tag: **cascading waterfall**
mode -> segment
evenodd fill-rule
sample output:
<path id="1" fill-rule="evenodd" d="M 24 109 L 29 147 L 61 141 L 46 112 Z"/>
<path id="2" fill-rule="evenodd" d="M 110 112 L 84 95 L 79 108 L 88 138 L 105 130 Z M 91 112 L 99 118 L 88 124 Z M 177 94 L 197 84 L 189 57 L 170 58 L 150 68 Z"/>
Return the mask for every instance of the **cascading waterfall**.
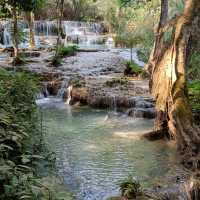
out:
<path id="1" fill-rule="evenodd" d="M 11 20 L 7 20 L 9 21 L 1 21 L 0 28 L 0 44 L 4 46 L 5 47 L 11 47 L 13 45 L 12 40 L 12 33 L 13 25 Z M 18 21 L 18 28 L 24 33 L 23 36 L 23 41 L 18 45 L 23 48 L 28 46 L 28 34 L 27 34 L 29 31 L 27 22 L 23 21 Z"/>
<path id="2" fill-rule="evenodd" d="M 65 41 L 66 46 L 69 42 L 72 43 L 76 43 L 80 45 L 87 46 L 89 46 L 95 44 L 103 43 L 105 39 L 102 35 L 104 29 L 102 24 L 100 23 L 89 22 L 67 21 L 63 21 L 62 24 L 63 28 L 63 32 L 66 34 Z M 36 38 L 37 36 L 37 41 L 39 40 L 38 37 L 43 37 L 48 38 L 47 44 L 53 44 L 53 42 L 50 42 L 52 37 L 58 36 L 57 35 L 57 21 L 35 21 L 34 23 L 35 33 Z M 1 22 L 2 30 L 1 38 L 0 43 L 6 47 L 11 46 L 12 46 L 11 35 L 11 33 L 12 21 L 3 21 L 5 22 Z M 20 29 L 21 30 L 28 33 L 29 32 L 28 25 L 26 21 L 19 21 L 18 25 Z M 26 46 L 28 46 L 28 39 L 26 42 L 27 44 L 22 44 L 21 46 L 22 48 Z M 38 41 L 36 45 L 41 45 Z"/>
<path id="3" fill-rule="evenodd" d="M 67 89 L 67 97 L 66 104 L 69 105 L 70 105 L 70 102 L 72 98 L 71 94 L 72 92 L 73 87 L 71 84 Z"/>
<path id="4" fill-rule="evenodd" d="M 66 79 L 64 80 L 63 81 L 61 85 L 61 87 L 58 91 L 57 96 L 59 98 L 63 98 L 66 91 L 68 87 L 68 80 Z"/>
<path id="5" fill-rule="evenodd" d="M 36 21 L 34 22 L 35 34 L 38 36 L 45 36 L 47 37 L 52 36 L 56 36 L 57 34 L 57 22 L 55 21 Z"/>
<path id="6" fill-rule="evenodd" d="M 116 113 L 117 111 L 117 103 L 116 96 L 114 95 L 110 97 L 110 109 Z"/>
<path id="7" fill-rule="evenodd" d="M 8 32 L 6 28 L 5 28 L 3 32 L 3 45 L 7 46 L 5 47 L 12 46 L 12 42 L 10 33 Z"/>

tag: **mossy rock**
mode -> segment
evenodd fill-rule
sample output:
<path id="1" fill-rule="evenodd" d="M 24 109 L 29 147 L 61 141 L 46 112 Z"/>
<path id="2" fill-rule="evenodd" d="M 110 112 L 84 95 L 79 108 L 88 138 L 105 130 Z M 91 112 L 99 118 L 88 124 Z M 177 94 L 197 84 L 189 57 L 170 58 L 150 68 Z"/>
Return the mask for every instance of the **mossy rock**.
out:
<path id="1" fill-rule="evenodd" d="M 105 86 L 111 87 L 115 87 L 119 85 L 123 86 L 127 86 L 128 82 L 127 78 L 115 78 L 110 80 L 109 80 L 105 82 Z"/>

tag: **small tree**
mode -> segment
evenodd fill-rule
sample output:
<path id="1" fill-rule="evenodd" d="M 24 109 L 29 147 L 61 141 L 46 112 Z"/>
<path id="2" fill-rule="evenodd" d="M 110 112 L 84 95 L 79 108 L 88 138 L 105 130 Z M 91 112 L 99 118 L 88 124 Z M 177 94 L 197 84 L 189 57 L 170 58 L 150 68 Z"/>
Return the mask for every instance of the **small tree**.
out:
<path id="1" fill-rule="evenodd" d="M 117 43 L 128 48 L 130 48 L 130 59 L 132 63 L 133 60 L 133 49 L 135 45 L 136 47 L 136 45 L 141 43 L 142 37 L 137 31 L 133 32 L 135 31 L 123 31 L 123 33 L 119 33 L 116 37 L 116 43 Z"/>
<path id="2" fill-rule="evenodd" d="M 18 47 L 19 43 L 19 37 L 18 24 L 18 20 L 17 16 L 20 3 L 20 1 L 18 0 L 2 0 L 1 3 L 1 4 L 5 6 L 10 13 L 13 19 L 13 40 L 14 56 L 14 61 L 18 59 L 19 57 L 19 51 Z"/>

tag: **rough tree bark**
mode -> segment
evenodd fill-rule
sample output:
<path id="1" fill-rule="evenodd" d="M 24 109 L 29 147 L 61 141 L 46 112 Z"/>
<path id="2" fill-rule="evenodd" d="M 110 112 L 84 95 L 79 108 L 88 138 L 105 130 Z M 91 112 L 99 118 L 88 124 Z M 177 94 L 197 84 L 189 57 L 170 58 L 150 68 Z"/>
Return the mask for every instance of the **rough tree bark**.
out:
<path id="1" fill-rule="evenodd" d="M 185 0 L 185 7 L 183 13 L 175 18 L 161 24 L 158 29 L 154 48 L 148 63 L 148 68 L 151 74 L 150 89 L 156 101 L 156 107 L 158 114 L 155 125 L 155 133 L 156 137 L 166 136 L 177 141 L 178 148 L 181 153 L 183 164 L 189 167 L 199 168 L 200 136 L 200 130 L 193 122 L 192 112 L 188 103 L 187 92 L 186 67 L 187 63 L 187 58 L 191 50 L 189 42 L 193 36 L 196 29 L 200 29 L 200 4 L 199 0 Z M 174 27 L 171 43 L 166 46 L 163 42 L 163 35 L 170 27 Z M 168 1 L 166 0 L 162 0 L 162 6 L 166 8 L 163 3 Z"/>

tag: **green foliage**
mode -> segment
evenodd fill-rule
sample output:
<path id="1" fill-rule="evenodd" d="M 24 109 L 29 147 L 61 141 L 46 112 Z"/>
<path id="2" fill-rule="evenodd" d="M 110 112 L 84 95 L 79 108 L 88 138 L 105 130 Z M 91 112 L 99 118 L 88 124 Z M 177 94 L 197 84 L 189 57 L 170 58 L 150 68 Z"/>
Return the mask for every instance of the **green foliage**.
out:
<path id="1" fill-rule="evenodd" d="M 77 50 L 78 50 L 77 46 L 74 46 L 76 45 L 66 47 L 62 45 L 63 46 L 58 46 L 56 55 L 55 55 L 50 63 L 50 66 L 54 66 L 56 67 L 60 66 L 62 62 L 62 58 L 66 56 L 72 56 L 76 55 Z"/>
<path id="2" fill-rule="evenodd" d="M 130 75 L 128 74 L 133 75 L 138 76 L 138 75 L 143 73 L 144 70 L 139 66 L 135 63 L 133 62 L 128 61 L 126 64 L 126 68 L 124 74 L 126 75 Z"/>
<path id="3" fill-rule="evenodd" d="M 17 0 L 19 1 L 19 5 L 22 10 L 25 11 L 34 11 L 42 6 L 45 2 L 45 0 Z"/>
<path id="4" fill-rule="evenodd" d="M 176 15 L 180 14 L 184 9 L 184 2 L 185 4 L 184 0 L 170 0 L 169 3 L 169 11 L 170 17 L 174 17 Z"/>
<path id="5" fill-rule="evenodd" d="M 191 56 L 189 63 L 188 72 L 188 74 L 189 78 L 194 79 L 200 79 L 200 54 L 198 52 L 194 52 Z"/>
<path id="6" fill-rule="evenodd" d="M 127 179 L 123 180 L 120 184 L 120 188 L 122 196 L 123 197 L 125 197 L 127 199 L 134 199 L 138 196 L 141 196 L 142 194 L 142 189 L 140 184 L 139 181 L 138 181 L 134 179 L 130 176 Z"/>
<path id="7" fill-rule="evenodd" d="M 128 48 L 137 47 L 143 51 L 145 48 L 145 53 L 148 55 L 153 45 L 154 37 L 154 31 L 153 31 L 156 21 L 158 21 L 159 15 L 159 7 L 160 9 L 159 1 L 155 0 L 151 1 L 133 1 L 125 6 L 126 7 L 121 8 L 120 19 L 118 19 L 118 25 L 116 30 L 116 43 L 121 46 L 130 47 Z"/>
<path id="8" fill-rule="evenodd" d="M 188 86 L 189 90 L 189 97 L 190 103 L 193 109 L 196 110 L 200 110 L 200 80 L 197 80 L 189 82 Z"/>
<path id="9" fill-rule="evenodd" d="M 73 199 L 62 189 L 62 193 L 54 185 L 50 185 L 43 181 L 39 175 L 38 169 L 43 164 L 44 166 L 50 155 L 43 142 L 43 131 L 41 127 L 41 123 L 39 121 L 38 110 L 35 103 L 36 95 L 39 90 L 38 78 L 23 72 L 8 72 L 1 69 L 0 72 L 0 186 L 1 190 L 0 197 L 1 200 L 69 200 Z M 66 197 L 63 197 L 64 193 Z"/>
<path id="10" fill-rule="evenodd" d="M 76 53 L 78 49 L 77 46 L 73 45 L 74 46 L 70 46 L 64 47 L 66 46 L 60 46 L 58 49 L 58 55 L 62 57 L 69 56 L 74 56 Z"/>
<path id="11" fill-rule="evenodd" d="M 42 157 L 37 155 L 39 142 L 41 135 L 38 131 L 37 126 L 37 120 L 35 100 L 35 96 L 38 89 L 38 85 L 35 78 L 25 73 L 9 73 L 4 70 L 0 70 L 0 138 L 1 142 L 0 147 L 0 180 L 2 191 L 0 195 L 0 199 L 4 200 L 19 199 L 37 199 L 37 195 L 33 193 L 32 187 L 35 183 L 34 170 L 34 163 L 35 165 Z"/>
<path id="12" fill-rule="evenodd" d="M 54 56 L 50 63 L 50 67 L 51 66 L 57 67 L 61 65 L 62 61 L 61 57 L 59 56 Z"/>
<path id="13" fill-rule="evenodd" d="M 151 49 L 145 48 L 140 48 L 137 52 L 137 53 L 139 60 L 144 61 L 142 62 L 147 63 L 149 58 L 150 52 L 149 50 Z"/>

